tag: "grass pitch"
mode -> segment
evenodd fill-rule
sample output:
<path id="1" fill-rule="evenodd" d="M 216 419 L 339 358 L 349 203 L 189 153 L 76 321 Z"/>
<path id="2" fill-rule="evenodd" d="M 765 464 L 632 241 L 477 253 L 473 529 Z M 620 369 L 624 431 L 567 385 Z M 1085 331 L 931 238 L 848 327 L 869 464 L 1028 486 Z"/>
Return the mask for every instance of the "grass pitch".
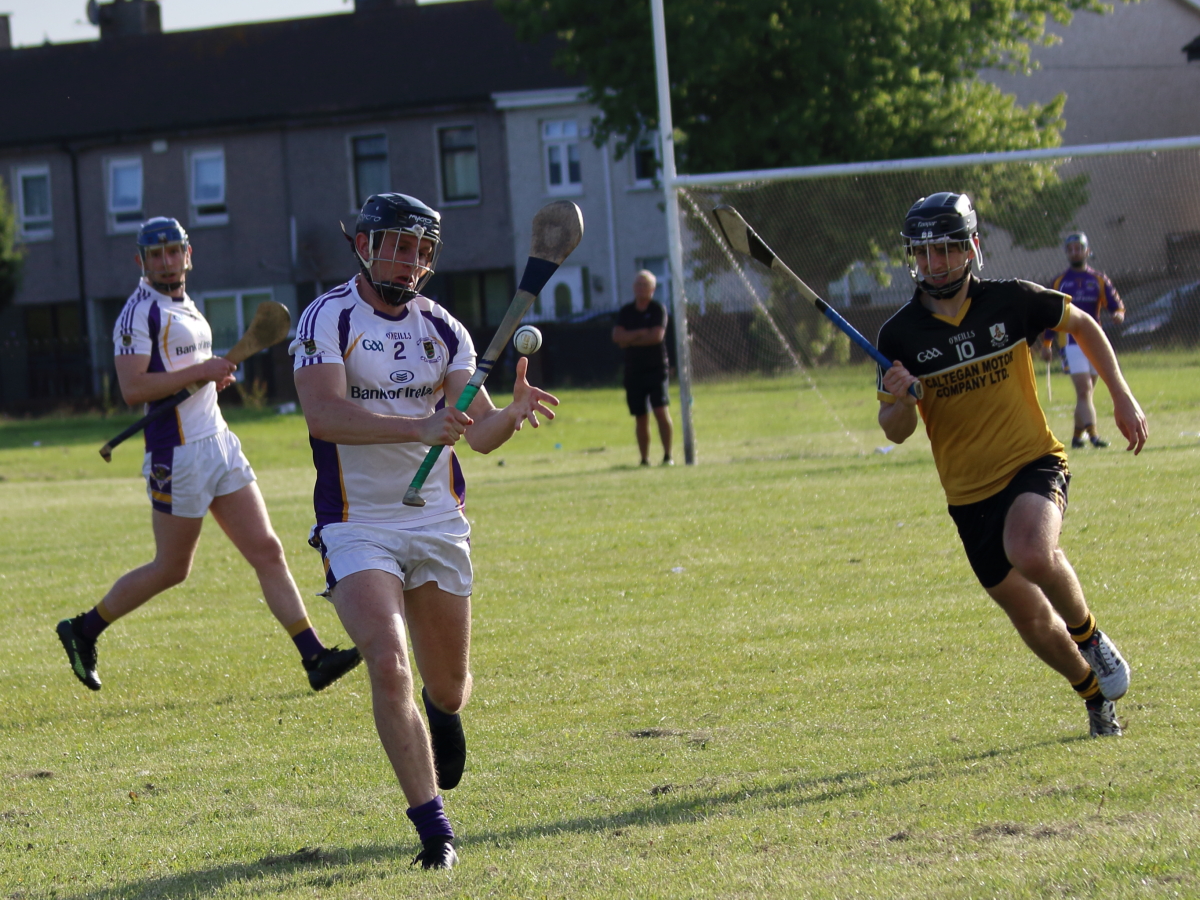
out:
<path id="1" fill-rule="evenodd" d="M 70 675 L 53 624 L 92 605 L 118 575 L 149 558 L 152 547 L 137 444 L 122 446 L 107 467 L 96 449 L 127 420 L 54 419 L 0 423 L 0 899 L 22 898 L 733 897 L 895 898 L 1198 897 L 1200 826 L 1197 488 L 1200 440 L 1200 354 L 1127 358 L 1125 372 L 1149 415 L 1152 443 L 1137 459 L 1114 448 L 1072 454 L 1071 504 L 1063 541 L 1100 621 L 1135 667 L 1131 691 L 1118 706 L 1126 737 L 1094 742 L 1071 689 L 1030 654 L 972 578 L 947 514 L 923 434 L 885 453 L 868 369 L 697 387 L 694 410 L 700 465 L 640 469 L 620 391 L 563 391 L 560 418 L 484 458 L 464 451 L 476 568 L 473 701 L 464 715 L 471 751 L 463 784 L 446 798 L 464 863 L 448 874 L 409 869 L 417 843 L 373 728 L 362 669 L 321 694 L 310 693 L 291 644 L 263 605 L 252 571 L 209 520 L 191 579 L 112 627 L 99 643 L 103 691 L 91 695 Z M 306 546 L 312 475 L 299 416 L 233 416 L 304 594 L 321 589 L 317 555 Z M 1048 418 L 1059 435 L 1069 431 L 1073 397 L 1068 379 L 1055 377 Z M 312 596 L 309 611 L 326 643 L 345 639 L 330 605 Z M 1102 422 L 1111 423 L 1107 394 L 1099 389 Z"/>

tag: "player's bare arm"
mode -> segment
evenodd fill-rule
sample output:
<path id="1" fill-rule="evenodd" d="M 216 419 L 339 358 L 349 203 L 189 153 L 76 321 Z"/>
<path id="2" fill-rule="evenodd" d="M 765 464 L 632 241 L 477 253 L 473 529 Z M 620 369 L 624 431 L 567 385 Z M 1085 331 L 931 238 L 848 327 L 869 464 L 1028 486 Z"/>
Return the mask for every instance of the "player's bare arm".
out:
<path id="1" fill-rule="evenodd" d="M 918 422 L 918 417 L 916 409 L 917 399 L 908 392 L 910 385 L 918 381 L 899 361 L 895 361 L 892 366 L 884 373 L 883 384 L 886 390 L 896 398 L 894 402 L 881 402 L 878 417 L 878 421 L 887 438 L 897 444 L 902 443 L 915 432 Z"/>
<path id="2" fill-rule="evenodd" d="M 150 356 L 146 354 L 122 354 L 113 359 L 123 399 L 127 405 L 134 406 L 171 396 L 192 383 L 215 382 L 219 391 L 233 383 L 236 365 L 221 357 L 213 357 L 203 362 L 171 372 L 149 372 Z"/>
<path id="3" fill-rule="evenodd" d="M 528 358 L 523 357 L 518 360 L 512 402 L 504 408 L 497 408 L 484 388 L 480 389 L 468 410 L 474 423 L 464 431 L 467 442 L 475 452 L 489 453 L 503 444 L 528 421 L 534 428 L 539 427 L 538 414 L 552 420 L 556 416 L 550 407 L 560 404 L 555 396 L 529 384 L 527 380 Z M 444 387 L 448 406 L 455 403 L 469 380 L 471 373 L 464 370 L 448 373 Z"/>
<path id="4" fill-rule="evenodd" d="M 340 365 L 328 364 L 300 369 L 295 374 L 296 387 L 310 433 L 320 440 L 343 445 L 359 445 L 397 443 L 422 443 L 428 445 L 454 445 L 472 421 L 470 416 L 449 406 L 427 417 L 418 418 L 384 415 L 373 413 L 347 399 L 345 369 Z"/>
<path id="5" fill-rule="evenodd" d="M 1070 305 L 1066 321 L 1060 329 L 1073 335 L 1075 339 L 1108 388 L 1114 404 L 1114 416 L 1118 429 L 1129 442 L 1127 449 L 1139 454 L 1148 437 L 1148 426 L 1143 412 L 1133 395 L 1120 370 L 1115 353 L 1099 324 L 1091 316 Z"/>

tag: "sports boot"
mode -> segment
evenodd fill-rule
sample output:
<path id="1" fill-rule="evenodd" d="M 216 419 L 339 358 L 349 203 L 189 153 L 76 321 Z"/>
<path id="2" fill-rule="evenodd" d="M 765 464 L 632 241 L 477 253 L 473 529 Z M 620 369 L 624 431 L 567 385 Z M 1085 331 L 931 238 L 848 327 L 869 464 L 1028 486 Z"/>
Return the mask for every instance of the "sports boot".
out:
<path id="1" fill-rule="evenodd" d="M 1110 701 L 1120 699 L 1127 692 L 1130 679 L 1130 668 L 1113 643 L 1104 633 L 1097 629 L 1087 641 L 1078 645 L 1078 649 L 1095 674 L 1103 697 Z"/>
<path id="2" fill-rule="evenodd" d="M 458 864 L 458 858 L 451 839 L 443 837 L 436 837 L 424 842 L 423 848 L 413 860 L 410 865 L 415 866 L 419 864 L 423 869 L 449 869 Z"/>
<path id="3" fill-rule="evenodd" d="M 73 672 L 78 679 L 92 691 L 100 691 L 102 684 L 97 672 L 97 660 L 96 641 L 82 635 L 79 626 L 83 618 L 82 614 L 76 618 L 61 620 L 56 627 L 56 632 L 65 650 Z"/>
<path id="4" fill-rule="evenodd" d="M 314 658 L 301 660 L 307 673 L 310 685 L 314 691 L 320 691 L 357 666 L 362 661 L 360 653 L 356 647 L 341 649 L 335 646 L 324 650 Z"/>
<path id="5" fill-rule="evenodd" d="M 1122 730 L 1115 714 L 1115 704 L 1110 700 L 1101 699 L 1097 702 L 1087 701 L 1087 707 L 1090 729 L 1091 737 L 1116 736 L 1122 736 Z"/>

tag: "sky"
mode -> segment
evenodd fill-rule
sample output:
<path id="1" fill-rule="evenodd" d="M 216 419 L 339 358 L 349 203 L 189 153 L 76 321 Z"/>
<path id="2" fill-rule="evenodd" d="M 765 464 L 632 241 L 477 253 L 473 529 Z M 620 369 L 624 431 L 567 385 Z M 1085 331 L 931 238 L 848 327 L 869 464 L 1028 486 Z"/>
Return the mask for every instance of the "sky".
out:
<path id="1" fill-rule="evenodd" d="M 164 31 L 177 31 L 239 23 L 331 14 L 353 10 L 353 0 L 160 0 Z M 87 0 L 0 0 L 0 14 L 8 13 L 13 46 L 18 47 L 42 44 L 47 38 L 53 43 L 96 39 L 100 30 L 88 23 L 85 12 Z"/>

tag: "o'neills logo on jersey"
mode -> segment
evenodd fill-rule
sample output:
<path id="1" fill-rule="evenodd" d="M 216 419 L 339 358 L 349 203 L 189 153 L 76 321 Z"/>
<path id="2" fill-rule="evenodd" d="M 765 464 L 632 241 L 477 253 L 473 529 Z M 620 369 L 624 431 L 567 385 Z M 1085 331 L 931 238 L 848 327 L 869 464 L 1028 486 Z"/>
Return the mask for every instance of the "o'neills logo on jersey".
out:
<path id="1" fill-rule="evenodd" d="M 997 323 L 990 326 L 989 331 L 991 338 L 992 345 L 998 349 L 1008 343 L 1008 337 L 1006 331 L 1006 325 L 1003 323 Z"/>
<path id="2" fill-rule="evenodd" d="M 417 398 L 425 397 L 434 393 L 433 388 L 427 385 L 419 387 L 395 388 L 397 389 L 360 387 L 352 384 L 349 389 L 349 398 L 357 400 L 387 400 Z"/>

